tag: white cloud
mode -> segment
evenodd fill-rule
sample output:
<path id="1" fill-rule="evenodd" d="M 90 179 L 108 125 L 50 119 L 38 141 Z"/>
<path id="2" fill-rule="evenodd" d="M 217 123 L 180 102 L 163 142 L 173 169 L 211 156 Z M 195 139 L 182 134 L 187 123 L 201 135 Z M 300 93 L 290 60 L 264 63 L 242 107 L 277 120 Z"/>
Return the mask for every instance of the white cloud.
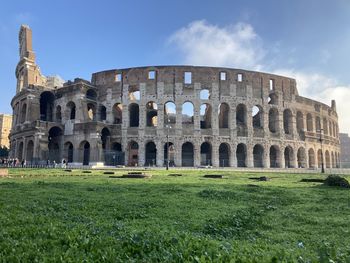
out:
<path id="1" fill-rule="evenodd" d="M 244 67 L 254 69 L 259 69 L 261 60 L 264 56 L 263 50 L 259 44 L 260 40 L 251 25 L 243 23 L 239 23 L 235 25 L 221 28 L 210 24 L 203 20 L 192 22 L 186 27 L 180 29 L 173 34 L 169 39 L 170 43 L 176 46 L 184 56 L 184 63 L 189 64 L 204 65 L 219 66 Z"/>
<path id="2" fill-rule="evenodd" d="M 350 103 L 347 101 L 350 96 L 350 85 L 341 85 L 337 80 L 322 74 L 305 72 L 299 70 L 289 69 L 283 69 L 263 63 L 263 61 L 273 61 L 273 58 L 266 58 L 267 53 L 273 54 L 279 51 L 279 42 L 275 46 L 271 46 L 271 50 L 263 50 L 262 41 L 251 25 L 244 23 L 238 23 L 234 25 L 223 27 L 212 25 L 203 20 L 199 21 L 195 21 L 173 33 L 169 39 L 170 43 L 176 46 L 183 55 L 183 63 L 196 65 L 219 66 L 224 66 L 236 68 L 245 68 L 249 70 L 258 70 L 270 72 L 284 76 L 296 78 L 299 95 L 318 100 L 330 106 L 332 98 L 336 100 L 339 120 L 340 131 L 350 133 Z M 327 63 L 331 55 L 326 49 L 321 55 L 321 62 Z"/>

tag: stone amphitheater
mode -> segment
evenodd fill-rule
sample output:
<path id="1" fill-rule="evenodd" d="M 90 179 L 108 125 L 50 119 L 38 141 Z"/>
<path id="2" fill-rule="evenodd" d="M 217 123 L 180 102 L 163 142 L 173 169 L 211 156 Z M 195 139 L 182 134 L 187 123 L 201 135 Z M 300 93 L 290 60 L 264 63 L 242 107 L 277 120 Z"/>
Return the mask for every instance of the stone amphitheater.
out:
<path id="1" fill-rule="evenodd" d="M 22 26 L 19 33 L 20 51 L 20 60 L 16 69 L 17 91 L 11 103 L 13 110 L 13 127 L 10 135 L 11 149 L 11 157 L 34 164 L 50 161 L 61 162 L 63 158 L 71 165 L 97 165 L 158 166 L 195 167 L 202 166 L 225 167 L 303 168 L 319 168 L 324 164 L 326 168 L 339 167 L 339 151 L 338 120 L 335 101 L 331 101 L 331 106 L 299 95 L 295 79 L 272 74 L 229 68 L 186 66 L 156 66 L 116 69 L 93 73 L 90 81 L 78 78 L 73 81 L 64 82 L 56 77 L 44 77 L 35 62 L 35 55 L 32 48 L 32 30 L 27 26 Z"/>

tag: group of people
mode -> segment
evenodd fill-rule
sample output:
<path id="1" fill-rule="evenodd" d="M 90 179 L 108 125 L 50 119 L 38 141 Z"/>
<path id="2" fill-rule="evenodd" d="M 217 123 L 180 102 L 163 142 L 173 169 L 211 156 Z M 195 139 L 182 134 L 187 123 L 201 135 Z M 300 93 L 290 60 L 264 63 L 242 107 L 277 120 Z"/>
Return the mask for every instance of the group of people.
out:
<path id="1" fill-rule="evenodd" d="M 25 159 L 22 159 L 21 161 L 17 158 L 2 158 L 0 162 L 2 167 L 20 167 L 24 168 L 26 167 L 41 166 L 46 166 L 46 168 L 66 168 L 67 166 L 67 161 L 63 158 L 61 162 L 62 163 L 57 163 L 55 160 L 51 161 L 48 159 L 47 158 L 46 165 L 43 164 L 43 162 L 40 162 L 36 164 L 29 162 L 29 165 Z"/>

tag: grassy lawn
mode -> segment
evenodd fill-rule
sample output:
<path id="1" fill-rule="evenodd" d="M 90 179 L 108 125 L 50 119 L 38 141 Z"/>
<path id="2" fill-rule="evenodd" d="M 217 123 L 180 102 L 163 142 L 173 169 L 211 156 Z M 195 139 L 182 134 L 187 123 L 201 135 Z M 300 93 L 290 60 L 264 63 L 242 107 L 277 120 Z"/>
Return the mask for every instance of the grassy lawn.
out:
<path id="1" fill-rule="evenodd" d="M 320 178 L 325 177 L 320 175 L 284 174 L 266 174 L 271 180 L 264 182 L 252 181 L 249 177 L 263 175 L 259 174 L 228 171 L 197 170 L 175 171 L 183 177 L 170 177 L 166 171 L 146 171 L 154 176 L 150 179 L 111 179 L 100 170 L 87 175 L 80 171 L 13 169 L 10 173 L 11 178 L 0 178 L 0 262 L 178 262 L 333 262 L 350 262 L 350 190 L 323 186 L 319 183 L 309 183 L 299 182 L 303 178 Z M 223 179 L 211 179 L 201 177 L 208 173 L 221 173 L 227 176 Z M 118 171 L 120 175 L 126 172 Z"/>

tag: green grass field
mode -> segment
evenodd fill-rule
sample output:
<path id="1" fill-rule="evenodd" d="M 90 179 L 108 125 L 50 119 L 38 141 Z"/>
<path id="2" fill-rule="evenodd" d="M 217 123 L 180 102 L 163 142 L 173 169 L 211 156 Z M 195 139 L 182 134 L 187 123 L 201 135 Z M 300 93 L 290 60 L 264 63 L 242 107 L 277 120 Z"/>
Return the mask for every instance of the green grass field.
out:
<path id="1" fill-rule="evenodd" d="M 150 179 L 111 179 L 100 170 L 87 175 L 80 171 L 13 169 L 10 173 L 10 178 L 0 178 L 0 262 L 205 262 L 350 262 L 350 190 L 324 186 L 319 183 L 304 183 L 299 181 L 303 178 L 324 178 L 320 175 L 284 174 L 266 174 L 271 180 L 264 182 L 252 181 L 249 177 L 263 175 L 259 174 L 228 171 L 197 170 L 175 171 L 170 172 L 182 173 L 183 177 L 170 177 L 166 171 L 146 171 L 154 176 Z M 203 178 L 206 173 L 219 173 L 227 175 L 225 179 L 215 179 Z M 126 172 L 118 171 L 120 175 Z"/>

